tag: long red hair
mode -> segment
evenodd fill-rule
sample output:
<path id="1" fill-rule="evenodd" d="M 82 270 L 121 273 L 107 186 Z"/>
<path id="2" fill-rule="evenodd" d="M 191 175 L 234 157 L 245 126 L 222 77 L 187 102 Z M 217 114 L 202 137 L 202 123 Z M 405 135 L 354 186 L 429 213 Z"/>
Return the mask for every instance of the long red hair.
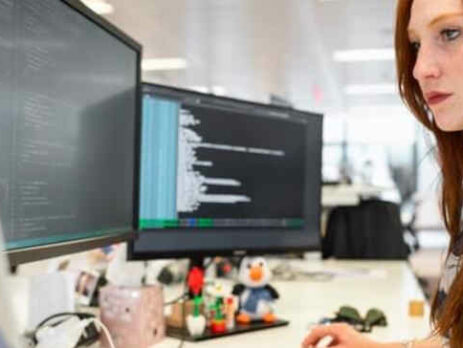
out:
<path id="1" fill-rule="evenodd" d="M 441 209 L 445 225 L 450 237 L 450 251 L 452 249 L 462 228 L 461 224 L 463 201 L 463 131 L 451 132 L 444 132 L 437 127 L 427 106 L 418 83 L 413 76 L 413 70 L 417 57 L 408 39 L 407 29 L 411 14 L 412 0 L 398 0 L 396 16 L 395 41 L 397 73 L 400 95 L 405 103 L 420 122 L 435 135 L 437 147 L 437 154 L 442 176 Z M 444 335 L 450 334 L 450 347 L 455 348 L 463 348 L 463 267 L 461 267 L 450 290 L 443 306 L 439 306 L 436 295 L 432 305 L 431 317 L 437 334 Z"/>

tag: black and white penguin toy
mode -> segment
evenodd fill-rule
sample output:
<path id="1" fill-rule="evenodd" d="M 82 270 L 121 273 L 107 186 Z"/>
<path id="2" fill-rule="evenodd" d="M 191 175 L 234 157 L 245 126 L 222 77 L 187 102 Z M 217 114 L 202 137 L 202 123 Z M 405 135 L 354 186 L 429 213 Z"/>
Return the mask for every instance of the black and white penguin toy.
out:
<path id="1" fill-rule="evenodd" d="M 233 291 L 233 295 L 239 297 L 239 312 L 236 319 L 239 324 L 246 324 L 257 320 L 271 323 L 275 322 L 276 318 L 274 314 L 274 301 L 279 298 L 279 294 L 269 283 L 271 276 L 271 272 L 265 259 L 261 257 L 252 258 L 246 257 L 241 262 L 239 273 L 239 279 L 240 283 L 234 286 Z"/>

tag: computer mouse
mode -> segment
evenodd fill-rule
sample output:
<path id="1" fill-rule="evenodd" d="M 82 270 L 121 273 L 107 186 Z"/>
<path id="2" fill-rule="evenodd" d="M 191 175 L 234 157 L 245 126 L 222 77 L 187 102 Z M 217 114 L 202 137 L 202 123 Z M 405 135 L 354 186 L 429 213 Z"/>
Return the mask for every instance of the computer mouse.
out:
<path id="1" fill-rule="evenodd" d="M 328 335 L 323 337 L 316 343 L 318 344 L 314 347 L 317 348 L 322 348 L 329 347 L 330 345 L 333 341 L 334 340 L 332 336 Z"/>

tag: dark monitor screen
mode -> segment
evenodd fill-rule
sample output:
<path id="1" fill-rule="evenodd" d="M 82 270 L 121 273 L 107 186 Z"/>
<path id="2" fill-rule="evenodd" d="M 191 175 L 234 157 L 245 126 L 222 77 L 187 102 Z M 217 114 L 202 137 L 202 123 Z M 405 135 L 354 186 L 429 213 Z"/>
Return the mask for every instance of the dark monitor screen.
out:
<path id="1" fill-rule="evenodd" d="M 128 232 L 133 233 L 136 187 L 137 128 L 140 105 L 139 81 L 141 46 L 87 9 L 79 1 L 39 0 L 2 0 L 0 4 L 0 212 L 5 235 L 6 249 L 11 253 L 52 244 L 121 235 Z M 50 253 L 43 252 L 32 258 L 50 257 Z"/>
<path id="2" fill-rule="evenodd" d="M 301 251 L 319 248 L 322 116 L 281 107 L 248 102 L 149 84 L 144 84 L 143 92 L 139 217 L 139 235 L 132 244 L 130 257 L 136 259 L 223 254 Z"/>

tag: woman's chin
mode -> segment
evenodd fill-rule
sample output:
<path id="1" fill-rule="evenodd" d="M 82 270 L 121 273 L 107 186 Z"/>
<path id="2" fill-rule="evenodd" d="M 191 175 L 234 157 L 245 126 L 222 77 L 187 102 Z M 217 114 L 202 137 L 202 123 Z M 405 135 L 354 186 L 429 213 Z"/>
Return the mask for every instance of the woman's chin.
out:
<path id="1" fill-rule="evenodd" d="M 435 120 L 437 127 L 441 130 L 445 132 L 451 132 L 462 131 L 463 129 L 463 114 L 462 114 L 458 116 L 447 114 L 435 114 Z"/>

